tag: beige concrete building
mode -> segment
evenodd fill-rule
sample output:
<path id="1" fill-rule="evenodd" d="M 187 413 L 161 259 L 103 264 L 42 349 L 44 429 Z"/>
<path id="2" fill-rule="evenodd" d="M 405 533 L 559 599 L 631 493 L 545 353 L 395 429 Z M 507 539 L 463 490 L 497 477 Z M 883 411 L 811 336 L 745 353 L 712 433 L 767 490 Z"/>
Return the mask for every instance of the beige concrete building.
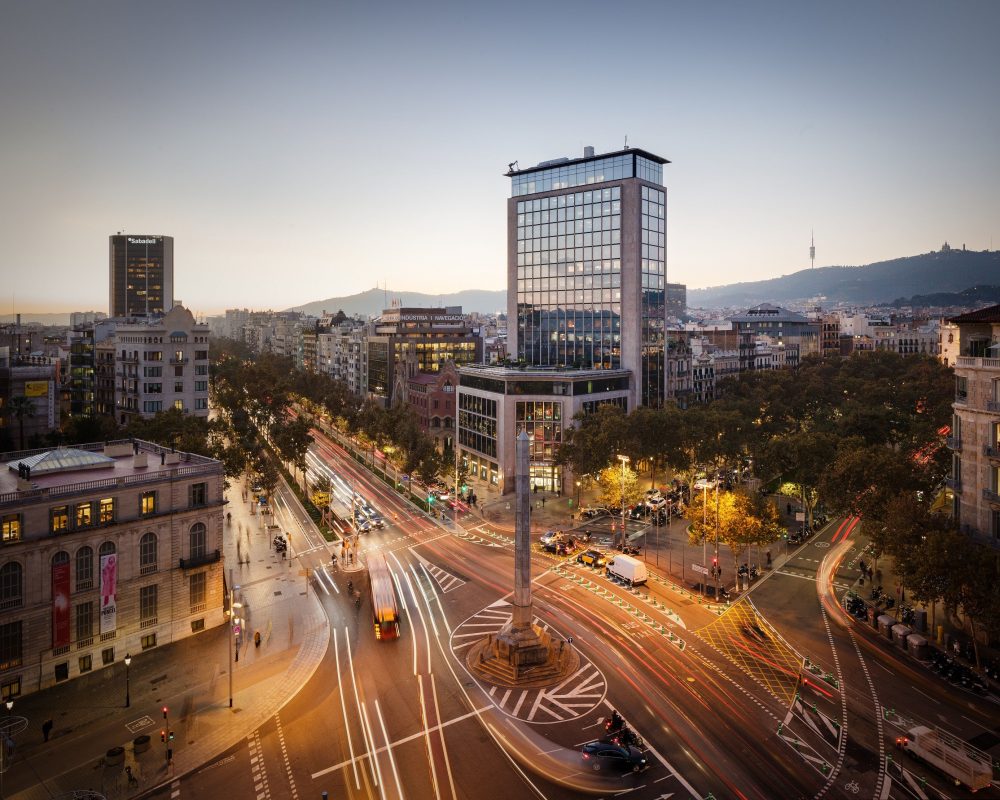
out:
<path id="1" fill-rule="evenodd" d="M 976 538 L 1000 547 L 1000 304 L 951 318 L 956 330 L 953 334 L 958 343 L 959 353 L 954 364 L 956 384 L 952 433 L 947 442 L 953 453 L 952 473 L 948 482 L 954 494 L 954 515 L 961 529 Z"/>
<path id="2" fill-rule="evenodd" d="M 125 441 L 0 455 L 0 693 L 4 699 L 37 690 L 119 662 L 126 657 L 188 636 L 223 623 L 223 467 L 219 461 L 191 454 L 170 452 L 150 443 Z"/>

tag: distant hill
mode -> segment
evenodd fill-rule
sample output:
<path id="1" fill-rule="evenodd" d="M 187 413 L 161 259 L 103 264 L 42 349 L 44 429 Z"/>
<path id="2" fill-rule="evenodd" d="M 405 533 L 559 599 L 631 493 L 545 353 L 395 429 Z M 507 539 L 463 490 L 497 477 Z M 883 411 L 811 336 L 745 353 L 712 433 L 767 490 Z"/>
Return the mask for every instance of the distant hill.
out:
<path id="1" fill-rule="evenodd" d="M 21 316 L 22 323 L 26 324 L 31 323 L 37 323 L 47 326 L 68 326 L 70 323 L 70 313 L 22 313 Z M 0 315 L 0 324 L 12 323 L 16 321 L 14 314 L 8 314 L 4 315 Z"/>
<path id="2" fill-rule="evenodd" d="M 472 312 L 491 313 L 506 310 L 506 291 L 469 290 L 448 294 L 434 295 L 415 292 L 386 292 L 381 289 L 375 288 L 362 293 L 343 297 L 334 297 L 297 306 L 288 310 L 301 312 L 318 317 L 325 311 L 332 313 L 342 309 L 349 317 L 354 315 L 371 316 L 378 315 L 395 301 L 405 307 L 430 307 L 461 306 L 464 312 Z"/>
<path id="3" fill-rule="evenodd" d="M 954 293 L 944 292 L 925 295 L 915 295 L 909 298 L 901 297 L 886 305 L 898 308 L 908 306 L 916 308 L 939 307 L 958 307 L 987 306 L 1000 303 L 1000 285 L 989 285 L 972 287 L 961 292 Z"/>
<path id="4" fill-rule="evenodd" d="M 763 302 L 784 303 L 822 296 L 830 303 L 842 302 L 860 305 L 889 304 L 900 298 L 902 292 L 924 295 L 962 292 L 971 287 L 984 287 L 995 283 L 1000 272 L 1000 252 L 950 249 L 856 267 L 834 266 L 805 270 L 773 279 L 700 289 L 688 289 L 688 306 L 696 308 L 741 307 L 756 305 Z"/>

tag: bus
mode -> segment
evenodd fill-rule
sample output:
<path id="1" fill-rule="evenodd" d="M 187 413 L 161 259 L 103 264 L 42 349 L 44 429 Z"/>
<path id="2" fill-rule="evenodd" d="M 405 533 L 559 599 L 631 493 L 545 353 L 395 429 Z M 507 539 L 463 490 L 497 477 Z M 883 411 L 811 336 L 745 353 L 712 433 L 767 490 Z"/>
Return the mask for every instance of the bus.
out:
<path id="1" fill-rule="evenodd" d="M 374 553 L 369 556 L 368 564 L 370 596 L 373 615 L 374 631 L 377 640 L 387 640 L 399 638 L 399 615 L 393 579 L 384 556 L 380 553 Z"/>

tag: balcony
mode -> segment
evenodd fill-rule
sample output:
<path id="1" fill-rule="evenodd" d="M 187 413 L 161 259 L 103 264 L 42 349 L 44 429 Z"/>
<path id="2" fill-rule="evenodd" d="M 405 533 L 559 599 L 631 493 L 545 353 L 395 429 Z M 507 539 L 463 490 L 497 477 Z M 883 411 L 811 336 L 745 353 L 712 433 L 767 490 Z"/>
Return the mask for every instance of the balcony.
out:
<path id="1" fill-rule="evenodd" d="M 170 358 L 168 362 L 172 365 L 183 365 L 189 363 L 190 359 L 186 357 L 182 358 Z"/>
<path id="2" fill-rule="evenodd" d="M 1000 505 L 1000 494 L 993 490 L 983 488 L 982 493 L 983 499 L 992 504 Z"/>
<path id="3" fill-rule="evenodd" d="M 990 412 L 1000 413 L 1000 400 L 986 400 L 986 410 Z"/>
<path id="4" fill-rule="evenodd" d="M 1000 459 L 1000 446 L 992 445 L 983 445 L 983 454 L 992 459 Z"/>
<path id="5" fill-rule="evenodd" d="M 954 491 L 959 493 L 962 491 L 961 486 L 961 480 L 956 478 L 951 477 L 947 477 L 944 482 L 946 486 Z"/>
<path id="6" fill-rule="evenodd" d="M 946 444 L 947 448 L 954 451 L 959 452 L 961 451 L 961 437 L 946 437 Z"/>
<path id="7" fill-rule="evenodd" d="M 208 564 L 218 562 L 221 558 L 221 551 L 217 549 L 212 552 L 186 559 L 180 559 L 180 569 L 191 569 Z"/>

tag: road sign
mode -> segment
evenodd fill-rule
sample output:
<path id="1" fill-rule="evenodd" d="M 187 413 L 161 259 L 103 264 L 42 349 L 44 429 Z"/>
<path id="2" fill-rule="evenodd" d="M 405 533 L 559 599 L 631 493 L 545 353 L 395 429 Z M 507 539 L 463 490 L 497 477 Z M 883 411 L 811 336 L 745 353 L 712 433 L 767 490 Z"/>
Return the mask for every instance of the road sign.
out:
<path id="1" fill-rule="evenodd" d="M 693 571 L 706 575 L 710 574 L 709 573 L 709 568 L 703 565 L 699 564 L 692 564 L 691 567 Z"/>
<path id="2" fill-rule="evenodd" d="M 806 518 L 805 512 L 797 511 L 795 514 L 795 520 L 799 522 L 804 522 Z"/>

